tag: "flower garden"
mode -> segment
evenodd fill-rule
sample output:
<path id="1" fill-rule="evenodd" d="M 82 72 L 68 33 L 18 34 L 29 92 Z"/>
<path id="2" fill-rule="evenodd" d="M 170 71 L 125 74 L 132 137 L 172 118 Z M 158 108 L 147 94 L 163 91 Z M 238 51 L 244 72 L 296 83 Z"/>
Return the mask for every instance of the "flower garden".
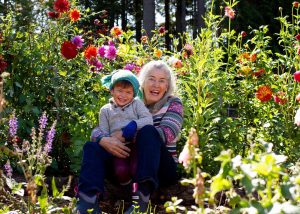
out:
<path id="1" fill-rule="evenodd" d="M 236 0 L 224 1 L 224 11 L 218 15 L 209 10 L 205 16 L 206 27 L 201 29 L 195 39 L 188 33 L 173 38 L 172 50 L 166 50 L 164 42 L 165 28 L 156 29 L 151 39 L 144 34 L 139 42 L 135 40 L 133 31 L 123 31 L 118 25 L 107 31 L 103 25 L 107 12 L 94 13 L 80 8 L 75 1 L 63 0 L 56 0 L 52 6 L 44 5 L 47 14 L 41 14 L 41 21 L 18 31 L 14 27 L 14 12 L 0 18 L 0 166 L 0 213 L 72 213 L 76 202 L 76 198 L 64 195 L 70 187 L 70 181 L 62 189 L 56 188 L 54 177 L 50 186 L 46 181 L 46 176 L 65 175 L 79 176 L 82 146 L 89 137 L 92 128 L 97 125 L 98 111 L 109 97 L 109 92 L 101 85 L 100 78 L 116 69 L 124 68 L 138 74 L 143 64 L 153 59 L 163 59 L 173 68 L 177 78 L 177 92 L 184 104 L 184 125 L 178 147 L 180 165 L 179 170 L 183 174 L 182 185 L 192 185 L 195 202 L 191 207 L 184 206 L 184 198 L 173 197 L 164 204 L 165 212 L 176 213 L 300 213 L 300 166 L 299 161 L 300 141 L 300 5 L 296 1 L 291 5 L 293 14 L 282 14 L 276 18 L 281 30 L 271 37 L 268 30 L 268 26 L 236 32 L 232 26 L 236 14 L 235 7 L 238 3 Z M 81 24 L 91 15 L 100 17 L 94 21 L 92 31 Z M 271 46 L 272 37 L 276 37 L 280 50 L 274 51 Z M 25 177 L 22 181 L 15 180 L 14 173 Z"/>

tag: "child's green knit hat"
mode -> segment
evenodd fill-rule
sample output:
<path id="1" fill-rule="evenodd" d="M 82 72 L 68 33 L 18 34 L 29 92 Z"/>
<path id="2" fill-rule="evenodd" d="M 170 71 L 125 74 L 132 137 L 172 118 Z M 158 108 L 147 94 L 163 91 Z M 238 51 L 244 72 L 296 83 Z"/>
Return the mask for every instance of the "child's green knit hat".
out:
<path id="1" fill-rule="evenodd" d="M 102 85 L 106 87 L 110 90 L 112 90 L 113 87 L 118 81 L 125 80 L 131 83 L 132 87 L 133 85 L 134 96 L 136 96 L 138 92 L 139 88 L 139 82 L 137 78 L 131 71 L 127 70 L 116 70 L 116 71 L 109 75 L 103 77 L 101 80 Z"/>

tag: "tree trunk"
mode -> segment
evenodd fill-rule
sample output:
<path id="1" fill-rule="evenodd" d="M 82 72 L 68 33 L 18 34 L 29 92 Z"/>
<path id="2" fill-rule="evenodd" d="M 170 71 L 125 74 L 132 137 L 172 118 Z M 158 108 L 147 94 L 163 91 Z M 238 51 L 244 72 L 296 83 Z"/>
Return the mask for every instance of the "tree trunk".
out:
<path id="1" fill-rule="evenodd" d="M 177 0 L 176 3 L 176 15 L 175 13 L 176 19 L 176 30 L 178 34 L 181 34 L 186 31 L 186 1 L 184 0 Z M 180 39 L 179 42 L 178 49 L 180 50 L 182 47 L 182 42 Z"/>
<path id="2" fill-rule="evenodd" d="M 142 34 L 141 35 L 142 27 L 142 14 L 141 10 L 142 6 L 142 1 L 140 0 L 135 0 L 134 3 L 135 7 L 134 8 L 135 12 L 134 10 L 135 21 L 136 25 L 135 23 L 136 39 L 139 43 L 140 42 Z"/>
<path id="3" fill-rule="evenodd" d="M 155 28 L 155 1 L 153 0 L 143 0 L 143 27 L 145 31 L 149 38 L 151 38 L 153 33 L 152 32 Z"/>
<path id="4" fill-rule="evenodd" d="M 121 6 L 123 9 L 121 11 L 121 25 L 123 30 L 126 31 L 127 31 L 127 17 L 126 13 L 127 15 L 126 11 L 127 5 L 127 0 L 122 0 L 121 2 Z"/>
<path id="5" fill-rule="evenodd" d="M 203 20 L 202 16 L 203 16 L 205 12 L 205 8 L 204 4 L 205 4 L 204 0 L 194 0 L 194 22 L 193 37 L 195 38 L 199 32 L 199 29 L 205 26 L 204 20 Z"/>
<path id="6" fill-rule="evenodd" d="M 165 37 L 165 45 L 167 50 L 170 50 L 170 44 L 171 42 L 169 34 L 170 36 L 170 0 L 165 0 L 165 28 L 166 32 Z"/>

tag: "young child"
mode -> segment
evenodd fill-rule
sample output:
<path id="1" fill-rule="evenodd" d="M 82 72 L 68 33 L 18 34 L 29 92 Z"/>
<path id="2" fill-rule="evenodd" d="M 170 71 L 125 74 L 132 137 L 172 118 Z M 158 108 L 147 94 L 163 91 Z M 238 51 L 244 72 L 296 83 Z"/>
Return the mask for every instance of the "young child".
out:
<path id="1" fill-rule="evenodd" d="M 127 70 L 118 70 L 111 75 L 106 76 L 101 79 L 102 85 L 109 88 L 112 97 L 109 101 L 109 103 L 105 105 L 100 109 L 99 116 L 99 125 L 101 132 L 101 137 L 108 136 L 114 136 L 114 132 L 122 130 L 122 137 L 125 138 L 126 143 L 131 150 L 129 158 L 114 158 L 114 171 L 118 181 L 122 185 L 129 184 L 136 170 L 137 162 L 135 149 L 135 145 L 131 143 L 135 135 L 136 131 L 146 125 L 153 125 L 153 120 L 151 114 L 142 101 L 136 98 L 139 88 L 139 83 L 135 75 L 131 72 Z M 97 139 L 98 142 L 101 139 Z"/>

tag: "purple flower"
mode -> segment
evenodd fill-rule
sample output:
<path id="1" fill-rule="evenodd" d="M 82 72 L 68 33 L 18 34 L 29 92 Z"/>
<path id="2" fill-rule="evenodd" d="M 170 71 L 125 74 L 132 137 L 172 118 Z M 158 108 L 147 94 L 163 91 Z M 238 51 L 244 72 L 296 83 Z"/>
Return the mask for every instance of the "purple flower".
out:
<path id="1" fill-rule="evenodd" d="M 125 65 L 124 69 L 126 70 L 133 71 L 135 68 L 135 64 L 133 63 L 129 63 Z"/>
<path id="2" fill-rule="evenodd" d="M 15 113 L 14 111 L 10 118 L 9 123 L 9 132 L 11 137 L 17 136 L 16 135 L 18 126 L 18 122 L 16 116 L 15 118 Z"/>
<path id="3" fill-rule="evenodd" d="M 45 129 L 45 128 L 47 124 L 47 116 L 45 112 L 44 112 L 42 116 L 41 116 L 39 120 L 40 128 L 41 130 Z"/>
<path id="4" fill-rule="evenodd" d="M 56 120 L 52 125 L 50 129 L 47 134 L 46 139 L 46 143 L 44 147 L 44 151 L 48 154 L 50 151 L 51 153 L 52 148 L 52 144 L 56 130 L 55 131 Z"/>
<path id="5" fill-rule="evenodd" d="M 74 36 L 71 41 L 77 48 L 81 48 L 83 45 L 84 39 L 82 39 L 82 37 L 78 35 L 76 36 Z"/>
<path id="6" fill-rule="evenodd" d="M 101 55 L 99 56 L 103 58 L 105 56 L 106 48 L 108 46 L 101 46 L 98 50 L 98 54 Z"/>
<path id="7" fill-rule="evenodd" d="M 11 177 L 12 175 L 13 170 L 12 169 L 9 161 L 8 160 L 4 166 L 4 168 L 8 177 Z"/>
<path id="8" fill-rule="evenodd" d="M 108 48 L 107 48 L 105 53 L 105 57 L 110 60 L 115 60 L 117 51 L 115 47 L 116 46 L 108 46 Z"/>

